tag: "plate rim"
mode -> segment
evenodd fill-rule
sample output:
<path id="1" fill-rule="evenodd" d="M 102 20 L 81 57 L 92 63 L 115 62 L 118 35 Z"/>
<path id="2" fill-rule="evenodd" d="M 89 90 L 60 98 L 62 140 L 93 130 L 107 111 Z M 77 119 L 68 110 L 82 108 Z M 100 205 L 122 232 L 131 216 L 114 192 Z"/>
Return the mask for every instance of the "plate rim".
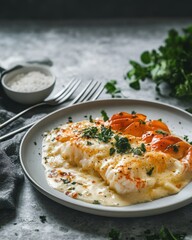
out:
<path id="1" fill-rule="evenodd" d="M 101 99 L 93 101 L 88 101 L 83 103 L 79 103 L 69 106 L 65 106 L 54 111 L 50 113 L 36 122 L 25 134 L 20 144 L 19 153 L 20 162 L 23 170 L 25 174 L 35 188 L 48 198 L 58 203 L 70 208 L 84 212 L 93 214 L 98 215 L 112 217 L 141 217 L 154 215 L 163 213 L 171 211 L 182 207 L 192 202 L 192 197 L 186 199 L 180 203 L 180 207 L 176 207 L 178 203 L 173 204 L 169 204 L 160 208 L 161 209 L 154 208 L 146 209 L 144 210 L 140 209 L 136 211 L 130 209 L 126 212 L 123 208 L 125 207 L 118 207 L 108 206 L 96 205 L 78 200 L 78 204 L 74 203 L 77 201 L 71 198 L 67 199 L 68 201 L 61 199 L 56 196 L 52 196 L 52 194 L 47 191 L 40 186 L 30 175 L 27 170 L 24 163 L 22 156 L 22 150 L 24 143 L 31 133 L 40 123 L 44 121 L 51 116 L 56 115 L 60 112 L 80 106 L 90 104 L 112 102 L 126 102 L 128 103 L 133 102 L 141 104 L 159 105 L 159 106 L 176 110 L 177 111 L 182 112 L 188 116 L 192 118 L 192 114 L 178 107 L 174 106 L 170 104 L 147 100 L 137 99 L 129 98 L 131 99 L 112 98 L 114 99 Z M 83 207 L 83 210 L 79 209 L 79 207 Z M 170 197 L 172 196 L 167 196 Z"/>

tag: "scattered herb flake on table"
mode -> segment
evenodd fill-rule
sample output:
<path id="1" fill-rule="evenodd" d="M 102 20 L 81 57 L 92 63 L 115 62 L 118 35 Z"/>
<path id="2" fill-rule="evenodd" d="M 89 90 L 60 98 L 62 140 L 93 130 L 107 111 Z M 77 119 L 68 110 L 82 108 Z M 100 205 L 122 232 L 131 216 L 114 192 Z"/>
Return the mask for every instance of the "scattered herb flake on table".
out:
<path id="1" fill-rule="evenodd" d="M 107 82 L 104 87 L 106 89 L 106 93 L 110 94 L 112 98 L 121 98 L 123 96 L 120 88 L 118 87 L 117 86 L 117 81 L 115 80 L 111 80 Z"/>

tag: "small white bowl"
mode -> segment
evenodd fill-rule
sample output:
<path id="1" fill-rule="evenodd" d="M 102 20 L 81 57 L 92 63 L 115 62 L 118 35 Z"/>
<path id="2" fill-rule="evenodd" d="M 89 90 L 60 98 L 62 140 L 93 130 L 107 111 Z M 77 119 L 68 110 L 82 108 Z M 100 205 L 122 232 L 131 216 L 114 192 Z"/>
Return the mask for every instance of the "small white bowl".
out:
<path id="1" fill-rule="evenodd" d="M 24 65 L 22 68 L 11 71 L 4 75 L 3 74 L 2 81 L 2 85 L 7 96 L 18 103 L 30 105 L 35 104 L 41 102 L 46 98 L 49 96 L 53 89 L 55 84 L 55 77 L 52 73 L 49 68 L 39 65 Z M 45 75 L 50 77 L 49 82 L 48 84 L 45 84 L 44 88 L 39 90 L 31 91 L 18 91 L 11 88 L 8 83 L 14 79 L 17 75 L 30 73 L 31 72 L 39 72 L 43 74 L 43 76 Z M 45 80 L 46 82 L 46 77 Z"/>

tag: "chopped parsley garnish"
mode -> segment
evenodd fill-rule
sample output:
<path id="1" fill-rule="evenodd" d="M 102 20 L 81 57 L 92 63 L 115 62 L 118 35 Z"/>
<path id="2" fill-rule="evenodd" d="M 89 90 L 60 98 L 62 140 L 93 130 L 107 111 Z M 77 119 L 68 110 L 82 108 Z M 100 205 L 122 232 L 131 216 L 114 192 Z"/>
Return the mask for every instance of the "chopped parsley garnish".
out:
<path id="1" fill-rule="evenodd" d="M 178 146 L 175 144 L 170 144 L 172 145 L 167 145 L 169 146 L 165 149 L 170 149 L 171 147 L 176 154 L 179 150 L 179 146 Z"/>
<path id="2" fill-rule="evenodd" d="M 97 200 L 95 200 L 94 199 L 93 204 L 99 204 L 101 203 Z"/>
<path id="3" fill-rule="evenodd" d="M 143 152 L 146 152 L 145 144 L 143 142 L 140 147 Z"/>
<path id="4" fill-rule="evenodd" d="M 189 141 L 189 137 L 186 135 L 183 137 L 185 141 L 192 145 L 192 141 Z"/>
<path id="5" fill-rule="evenodd" d="M 163 226 L 158 232 L 154 233 L 149 230 L 149 229 L 144 232 L 145 236 L 145 238 L 143 239 L 150 240 L 184 240 L 186 236 L 186 233 L 174 233 L 166 227 Z"/>
<path id="6" fill-rule="evenodd" d="M 115 148 L 111 147 L 113 148 L 110 148 L 110 151 L 109 152 L 111 157 L 115 152 L 116 151 Z"/>
<path id="7" fill-rule="evenodd" d="M 89 128 L 85 128 L 83 131 L 83 137 L 91 138 L 95 138 L 97 133 L 98 133 L 98 128 L 96 127 L 87 127 Z"/>
<path id="8" fill-rule="evenodd" d="M 87 145 L 89 146 L 94 144 L 93 143 L 89 141 L 87 141 Z"/>
<path id="9" fill-rule="evenodd" d="M 152 175 L 154 168 L 153 166 L 152 168 L 151 168 L 147 171 L 147 175 L 150 176 Z"/>
<path id="10" fill-rule="evenodd" d="M 158 130 L 154 131 L 158 134 L 161 134 L 165 136 L 168 135 L 167 132 L 166 132 L 162 130 Z"/>
<path id="11" fill-rule="evenodd" d="M 60 179 L 62 180 L 64 184 L 67 184 L 71 182 L 67 179 Z"/>
<path id="12" fill-rule="evenodd" d="M 173 149 L 174 152 L 178 152 L 179 151 L 179 147 L 176 145 L 172 145 Z"/>
<path id="13" fill-rule="evenodd" d="M 112 136 L 113 136 L 113 131 L 112 133 L 111 128 L 107 128 L 102 125 L 101 127 L 101 131 L 99 133 L 99 129 L 96 127 L 90 127 L 83 130 L 83 137 L 92 138 L 96 138 L 101 141 L 105 143 L 108 143 Z M 87 145 L 91 145 L 88 141 L 87 144 Z"/>
<path id="14" fill-rule="evenodd" d="M 145 152 L 146 152 L 145 144 L 143 143 L 139 146 L 141 147 L 132 148 L 131 151 L 134 155 L 139 155 L 140 156 Z"/>
<path id="15" fill-rule="evenodd" d="M 154 232 L 149 229 L 145 230 L 143 234 L 142 235 L 142 239 L 149 240 L 184 240 L 187 234 L 185 233 L 174 233 L 169 229 L 166 227 L 162 226 L 157 232 Z M 111 229 L 109 233 L 108 234 L 109 239 L 112 240 L 118 240 L 122 239 L 122 232 L 118 231 L 120 230 Z M 130 237 L 130 235 L 129 235 L 125 238 L 128 239 L 135 239 L 135 237 Z"/>
<path id="16" fill-rule="evenodd" d="M 105 120 L 106 122 L 109 118 L 107 114 L 103 109 L 101 112 L 104 122 Z"/>
<path id="17" fill-rule="evenodd" d="M 48 158 L 46 157 L 44 157 L 44 160 L 45 164 L 48 163 Z"/>
<path id="18" fill-rule="evenodd" d="M 46 216 L 39 216 L 40 219 L 42 223 L 48 222 L 47 221 Z"/>
<path id="19" fill-rule="evenodd" d="M 112 98 L 121 98 L 122 96 L 121 89 L 116 86 L 117 85 L 117 81 L 115 80 L 110 80 L 112 81 L 108 81 L 105 85 L 104 88 L 106 89 L 106 93 L 110 94 Z"/>
<path id="20" fill-rule="evenodd" d="M 140 148 L 138 147 L 136 148 L 132 148 L 132 153 L 135 155 L 141 156 L 142 154 L 142 152 Z"/>
<path id="21" fill-rule="evenodd" d="M 105 143 L 109 142 L 109 141 L 111 138 L 113 134 L 113 133 L 110 128 L 107 128 L 103 126 L 101 126 L 101 131 L 102 132 L 98 133 L 97 138 L 101 141 L 105 142 Z"/>
<path id="22" fill-rule="evenodd" d="M 120 137 L 117 135 L 114 137 L 116 141 L 115 146 L 117 150 L 117 153 L 124 153 L 129 152 L 127 151 L 131 149 L 131 146 L 129 142 L 128 138 L 124 137 L 125 138 L 121 137 Z"/>
<path id="23" fill-rule="evenodd" d="M 114 142 L 112 141 L 111 143 L 113 147 L 112 146 L 109 150 L 109 155 L 111 156 L 116 152 L 121 154 L 126 153 L 131 153 L 131 152 L 135 155 L 140 155 L 140 156 L 145 152 L 146 152 L 145 144 L 143 142 L 139 147 L 135 148 L 132 148 L 130 143 L 129 142 L 128 138 L 117 135 L 114 136 L 114 132 L 110 129 L 112 128 L 106 128 L 106 127 L 102 125 L 100 130 L 96 127 L 92 127 L 86 128 L 83 130 L 83 134 L 82 137 L 98 139 L 100 141 L 106 143 L 107 143 L 112 139 L 113 135 L 115 140 Z M 87 145 L 92 145 L 93 143 L 89 141 L 87 141 Z"/>
<path id="24" fill-rule="evenodd" d="M 185 136 L 183 137 L 185 141 L 187 141 L 188 143 L 189 139 L 187 135 L 183 135 Z"/>
<path id="25" fill-rule="evenodd" d="M 70 115 L 68 118 L 68 122 L 71 123 L 73 122 L 72 117 Z"/>
<path id="26" fill-rule="evenodd" d="M 139 123 L 142 124 L 146 124 L 146 122 L 142 120 L 139 120 Z"/>
<path id="27" fill-rule="evenodd" d="M 89 121 L 92 123 L 93 123 L 93 119 L 91 114 L 89 117 Z"/>
<path id="28" fill-rule="evenodd" d="M 183 240 L 185 238 L 185 234 L 174 234 L 167 228 L 163 226 L 160 230 L 159 234 L 160 238 L 159 239 L 174 240 Z"/>
<path id="29" fill-rule="evenodd" d="M 113 229 L 112 228 L 108 235 L 109 239 L 112 240 L 120 240 L 121 236 L 121 235 L 120 231 Z"/>

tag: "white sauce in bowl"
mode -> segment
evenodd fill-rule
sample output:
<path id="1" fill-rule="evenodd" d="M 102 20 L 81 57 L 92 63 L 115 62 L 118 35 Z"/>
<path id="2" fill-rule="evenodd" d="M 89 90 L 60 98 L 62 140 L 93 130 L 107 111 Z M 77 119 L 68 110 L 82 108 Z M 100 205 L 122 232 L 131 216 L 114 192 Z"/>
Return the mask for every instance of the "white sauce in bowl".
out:
<path id="1" fill-rule="evenodd" d="M 38 71 L 30 71 L 32 72 L 18 74 L 12 78 L 8 81 L 7 82 L 7 86 L 12 90 L 19 92 L 34 92 L 42 90 L 50 86 L 53 82 L 53 78 Z"/>

